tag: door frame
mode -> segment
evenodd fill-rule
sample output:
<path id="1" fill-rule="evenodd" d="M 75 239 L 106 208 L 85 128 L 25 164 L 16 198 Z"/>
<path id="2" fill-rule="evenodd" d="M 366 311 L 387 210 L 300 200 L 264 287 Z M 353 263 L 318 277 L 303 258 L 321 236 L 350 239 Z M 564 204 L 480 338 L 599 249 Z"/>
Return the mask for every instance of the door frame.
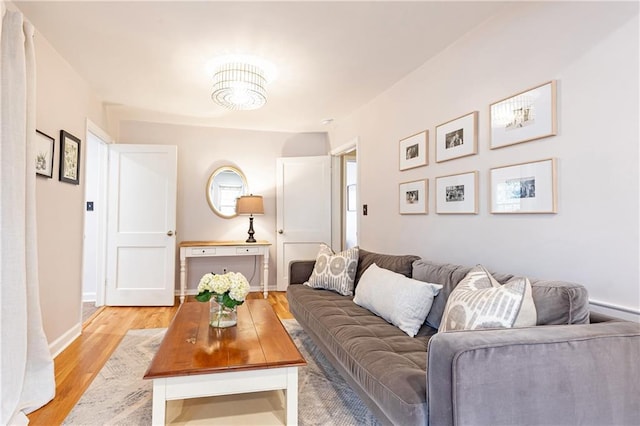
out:
<path id="1" fill-rule="evenodd" d="M 107 224 L 107 207 L 106 203 L 108 158 L 108 146 L 115 141 L 109 134 L 87 117 L 86 122 L 85 142 L 89 143 L 91 136 L 97 138 L 100 144 L 100 155 L 96 158 L 88 154 L 94 151 L 87 149 L 87 156 L 85 160 L 84 216 L 83 233 L 82 288 L 84 290 L 86 259 L 95 251 L 95 258 L 98 265 L 97 270 L 96 297 L 96 306 L 103 306 L 105 302 L 107 246 L 106 238 Z M 98 215 L 94 237 L 87 238 L 87 217 L 86 205 L 88 188 L 86 184 L 86 172 L 91 169 L 103 171 L 99 175 L 97 184 L 99 197 L 95 200 L 103 213 Z M 82 291 L 80 300 L 81 306 L 84 299 Z"/>
<path id="2" fill-rule="evenodd" d="M 331 189 L 332 207 L 331 221 L 332 229 L 332 246 L 335 251 L 339 251 L 342 246 L 343 236 L 343 207 L 342 170 L 342 156 L 355 150 L 357 154 L 359 147 L 359 137 L 355 138 L 335 148 L 330 151 L 332 170 L 332 191 Z M 357 170 L 356 200 L 360 200 L 360 166 Z M 356 229 L 357 235 L 360 235 L 360 214 L 356 215 Z"/>

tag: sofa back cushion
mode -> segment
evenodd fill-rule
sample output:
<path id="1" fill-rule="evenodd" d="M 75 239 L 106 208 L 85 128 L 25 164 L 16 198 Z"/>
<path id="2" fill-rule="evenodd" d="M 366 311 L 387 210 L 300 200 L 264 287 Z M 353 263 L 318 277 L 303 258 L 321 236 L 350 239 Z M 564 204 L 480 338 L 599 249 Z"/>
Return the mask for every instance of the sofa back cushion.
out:
<path id="1" fill-rule="evenodd" d="M 589 323 L 589 316 L 588 293 L 585 287 L 578 284 L 561 281 L 553 281 L 530 278 L 532 293 L 537 313 L 537 325 L 568 324 L 584 324 Z M 426 323 L 433 328 L 439 328 L 448 297 L 456 286 L 467 274 L 471 269 L 471 267 L 450 264 L 444 264 L 421 259 L 413 263 L 413 279 L 444 285 L 434 300 L 431 310 L 426 319 Z M 492 272 L 493 277 L 502 285 L 515 276 L 508 274 L 498 274 Z"/>
<path id="2" fill-rule="evenodd" d="M 439 329 L 441 321 L 449 295 L 457 285 L 467 274 L 473 268 L 450 264 L 437 263 L 426 260 L 418 260 L 413 263 L 413 268 L 412 275 L 414 279 L 439 284 L 443 287 L 435 298 L 430 311 L 426 319 L 426 323 L 432 328 Z"/>
<path id="3" fill-rule="evenodd" d="M 375 263 L 378 267 L 398 273 L 410 278 L 412 278 L 413 262 L 420 259 L 420 256 L 408 255 L 393 255 L 381 254 L 367 251 L 360 248 L 359 253 L 359 257 L 355 279 L 355 286 L 359 282 L 360 278 L 366 269 Z"/>

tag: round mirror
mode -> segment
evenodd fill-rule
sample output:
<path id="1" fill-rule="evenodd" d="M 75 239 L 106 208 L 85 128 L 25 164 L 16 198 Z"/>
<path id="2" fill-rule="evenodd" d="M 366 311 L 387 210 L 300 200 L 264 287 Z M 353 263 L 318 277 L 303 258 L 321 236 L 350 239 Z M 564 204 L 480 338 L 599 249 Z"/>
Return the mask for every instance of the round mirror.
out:
<path id="1" fill-rule="evenodd" d="M 236 216 L 236 199 L 241 196 L 246 194 L 248 188 L 245 176 L 239 169 L 229 166 L 224 166 L 215 170 L 211 175 L 206 186 L 206 198 L 211 209 L 219 216 L 225 218 L 231 218 Z"/>

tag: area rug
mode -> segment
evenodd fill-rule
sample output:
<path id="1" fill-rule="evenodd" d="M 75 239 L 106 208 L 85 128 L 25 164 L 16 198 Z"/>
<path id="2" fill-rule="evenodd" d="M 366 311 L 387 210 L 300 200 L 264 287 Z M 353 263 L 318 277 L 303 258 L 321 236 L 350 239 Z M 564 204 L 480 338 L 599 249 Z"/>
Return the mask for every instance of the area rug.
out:
<path id="1" fill-rule="evenodd" d="M 63 425 L 151 425 L 152 382 L 142 378 L 167 329 L 140 329 L 129 331 L 82 397 L 64 421 Z M 300 426 L 341 425 L 361 425 L 378 426 L 379 422 L 357 395 L 330 364 L 295 320 L 283 320 L 286 329 L 307 361 L 307 366 L 299 369 L 299 382 L 298 421 Z"/>

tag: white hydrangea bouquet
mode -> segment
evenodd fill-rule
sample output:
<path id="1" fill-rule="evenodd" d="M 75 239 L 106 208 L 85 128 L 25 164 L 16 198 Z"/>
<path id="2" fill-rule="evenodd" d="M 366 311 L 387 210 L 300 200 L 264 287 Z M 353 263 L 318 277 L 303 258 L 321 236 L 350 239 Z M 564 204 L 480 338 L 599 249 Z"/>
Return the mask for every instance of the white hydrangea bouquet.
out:
<path id="1" fill-rule="evenodd" d="M 199 302 L 208 302 L 211 298 L 215 298 L 218 303 L 232 309 L 239 305 L 243 304 L 246 297 L 250 290 L 250 286 L 246 278 L 240 273 L 231 272 L 224 274 L 219 274 L 207 273 L 201 279 L 197 287 L 198 293 L 195 297 Z"/>

